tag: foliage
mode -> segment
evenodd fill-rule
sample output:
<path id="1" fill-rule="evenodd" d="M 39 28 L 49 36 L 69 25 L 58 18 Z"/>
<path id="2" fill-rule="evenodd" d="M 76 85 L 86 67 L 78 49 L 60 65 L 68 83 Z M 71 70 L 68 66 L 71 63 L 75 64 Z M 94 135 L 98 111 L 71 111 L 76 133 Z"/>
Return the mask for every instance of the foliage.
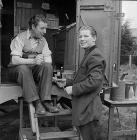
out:
<path id="1" fill-rule="evenodd" d="M 129 22 L 127 21 L 122 25 L 121 32 L 121 55 L 126 55 L 133 54 L 134 50 L 134 41 L 132 35 L 130 31 Z"/>

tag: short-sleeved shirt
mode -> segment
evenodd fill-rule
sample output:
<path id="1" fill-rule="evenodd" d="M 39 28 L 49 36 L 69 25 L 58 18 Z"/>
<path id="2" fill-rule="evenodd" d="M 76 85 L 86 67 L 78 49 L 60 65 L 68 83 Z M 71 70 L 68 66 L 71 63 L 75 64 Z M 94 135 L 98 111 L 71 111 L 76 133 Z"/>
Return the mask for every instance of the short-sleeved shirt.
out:
<path id="1" fill-rule="evenodd" d="M 48 44 L 45 38 L 43 37 L 40 39 L 36 39 L 32 37 L 31 38 L 31 34 L 29 30 L 28 30 L 26 31 L 25 31 L 17 35 L 12 41 L 10 47 L 11 51 L 11 55 L 14 56 L 19 56 L 24 58 L 25 57 L 30 55 L 35 57 L 38 54 L 43 54 L 44 57 L 47 57 L 51 55 L 51 51 L 49 49 Z"/>

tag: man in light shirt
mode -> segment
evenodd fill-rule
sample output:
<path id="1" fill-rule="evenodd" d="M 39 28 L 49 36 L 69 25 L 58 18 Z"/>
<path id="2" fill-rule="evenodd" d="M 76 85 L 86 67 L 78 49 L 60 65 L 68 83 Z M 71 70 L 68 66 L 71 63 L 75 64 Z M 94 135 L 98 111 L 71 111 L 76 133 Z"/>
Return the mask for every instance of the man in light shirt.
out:
<path id="1" fill-rule="evenodd" d="M 46 32 L 47 24 L 45 17 L 42 15 L 34 15 L 29 21 L 29 28 L 28 30 L 18 34 L 12 41 L 10 46 L 11 50 L 11 56 L 10 69 L 9 67 L 10 74 L 16 78 L 16 82 L 20 84 L 23 90 L 23 96 L 28 103 L 33 103 L 36 108 L 36 113 L 41 114 L 45 114 L 47 110 L 49 112 L 54 112 L 54 113 L 59 111 L 57 107 L 53 106 L 51 100 L 52 75 L 53 74 L 52 65 L 51 51 L 49 50 L 47 42 L 45 38 L 43 37 Z M 38 91 L 37 89 L 36 82 L 38 85 Z"/>

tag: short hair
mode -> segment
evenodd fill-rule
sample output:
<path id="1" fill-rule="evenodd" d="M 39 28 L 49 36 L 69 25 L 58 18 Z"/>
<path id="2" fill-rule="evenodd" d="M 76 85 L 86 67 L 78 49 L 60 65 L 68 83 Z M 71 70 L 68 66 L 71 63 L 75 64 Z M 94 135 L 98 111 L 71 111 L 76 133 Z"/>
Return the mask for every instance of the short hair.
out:
<path id="1" fill-rule="evenodd" d="M 82 26 L 79 28 L 79 32 L 82 30 L 89 30 L 90 31 L 92 36 L 95 37 L 97 37 L 97 33 L 94 27 L 92 26 Z"/>
<path id="2" fill-rule="evenodd" d="M 29 29 L 32 29 L 32 25 L 34 25 L 36 27 L 40 21 L 44 21 L 42 22 L 47 23 L 47 20 L 44 15 L 40 14 L 38 14 L 34 15 L 34 16 L 30 18 L 29 23 Z"/>

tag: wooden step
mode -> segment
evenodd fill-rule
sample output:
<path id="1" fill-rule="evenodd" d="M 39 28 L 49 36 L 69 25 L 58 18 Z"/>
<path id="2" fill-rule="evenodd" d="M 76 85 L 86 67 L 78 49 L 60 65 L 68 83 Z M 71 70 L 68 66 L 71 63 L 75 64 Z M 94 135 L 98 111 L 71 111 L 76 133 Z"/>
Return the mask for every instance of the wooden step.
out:
<path id="1" fill-rule="evenodd" d="M 60 116 L 71 115 L 72 114 L 71 110 L 66 109 L 57 113 L 52 113 L 48 112 L 45 114 L 39 115 L 41 114 L 35 114 L 35 117 L 47 117 L 56 116 Z"/>
<path id="2" fill-rule="evenodd" d="M 19 130 L 19 134 L 20 136 L 19 137 L 23 138 L 20 140 L 26 140 L 24 139 L 29 140 L 36 140 L 36 135 L 33 135 L 32 130 L 31 128 L 22 128 Z M 44 133 L 55 132 L 60 132 L 60 129 L 57 127 L 42 127 L 44 128 L 39 128 L 40 132 L 40 133 Z"/>
<path id="3" fill-rule="evenodd" d="M 78 135 L 76 131 L 64 131 L 62 132 L 52 132 L 44 133 L 40 133 L 40 140 L 53 139 L 63 138 L 67 138 L 78 137 Z"/>

